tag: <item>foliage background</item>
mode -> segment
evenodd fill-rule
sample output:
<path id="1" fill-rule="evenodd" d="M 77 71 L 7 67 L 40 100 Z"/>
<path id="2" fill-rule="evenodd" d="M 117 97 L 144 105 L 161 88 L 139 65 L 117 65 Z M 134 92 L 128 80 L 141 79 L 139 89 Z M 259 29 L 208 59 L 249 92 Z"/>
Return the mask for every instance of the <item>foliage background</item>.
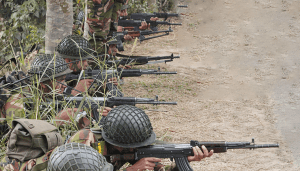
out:
<path id="1" fill-rule="evenodd" d="M 20 57 L 19 59 L 23 59 L 26 55 L 22 56 L 22 52 L 29 53 L 34 49 L 31 48 L 38 48 L 32 45 L 38 45 L 42 48 L 44 46 L 45 38 L 46 0 L 0 0 L 0 58 L 2 63 L 12 58 Z M 157 12 L 163 9 L 159 7 L 163 5 L 170 4 L 165 1 L 160 1 L 158 0 L 156 4 L 152 4 L 147 1 L 139 0 L 137 1 L 133 0 L 129 0 L 129 4 L 131 7 L 129 13 L 137 12 L 148 13 Z M 29 87 L 32 93 L 32 100 L 35 104 L 39 104 L 42 102 L 40 97 L 41 95 L 37 87 L 33 85 Z M 63 136 L 70 135 L 70 132 L 74 132 L 78 129 L 75 122 L 70 123 L 61 129 Z M 5 138 L 0 143 L 0 157 L 4 155 L 6 150 L 5 143 Z M 79 12 L 82 2 L 78 3 L 74 1 L 74 6 L 73 10 L 75 15 Z M 50 113 L 54 116 L 57 112 L 52 109 L 55 109 L 54 105 L 49 107 L 51 108 Z M 36 113 L 34 110 L 30 113 Z M 168 0 L 166 1 L 170 2 L 173 0 Z M 168 5 L 167 9 L 170 7 Z"/>
<path id="2" fill-rule="evenodd" d="M 46 0 L 0 0 L 2 10 L 0 14 L 3 19 L 0 23 L 0 43 L 0 54 L 1 58 L 5 58 L 6 60 L 16 55 L 21 51 L 25 52 L 30 51 L 34 44 L 43 44 L 44 40 L 45 30 Z"/>
<path id="3" fill-rule="evenodd" d="M 6 60 L 17 56 L 21 52 L 27 52 L 32 50 L 33 45 L 37 44 L 43 47 L 44 45 L 45 34 L 46 4 L 46 0 L 0 0 L 0 18 L 2 18 L 0 21 L 0 57 L 5 59 L 1 59 L 6 61 Z M 128 9 L 128 14 L 140 12 L 142 13 L 163 12 L 170 11 L 174 6 L 174 0 L 129 0 L 129 6 L 132 7 Z M 78 12 L 78 6 L 76 0 L 74 3 L 74 14 L 76 15 Z"/>

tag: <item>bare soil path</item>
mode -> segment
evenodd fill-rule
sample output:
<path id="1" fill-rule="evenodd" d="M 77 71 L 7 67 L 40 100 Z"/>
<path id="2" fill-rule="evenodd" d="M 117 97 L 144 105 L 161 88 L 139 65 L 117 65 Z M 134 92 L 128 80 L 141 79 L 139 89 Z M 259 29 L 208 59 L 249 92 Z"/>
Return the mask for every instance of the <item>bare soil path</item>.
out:
<path id="1" fill-rule="evenodd" d="M 288 171 L 300 169 L 300 151 L 299 147 L 300 133 L 300 117 L 299 113 L 300 105 L 300 81 L 299 76 L 300 64 L 299 60 L 300 28 L 300 1 L 294 0 L 194 0 L 181 1 L 189 5 L 189 9 L 178 9 L 183 26 L 174 28 L 174 33 L 167 37 L 152 40 L 142 43 L 134 49 L 133 54 L 162 55 L 173 53 L 180 54 L 181 58 L 165 65 L 160 65 L 164 70 L 179 71 L 176 76 L 147 76 L 140 78 L 131 78 L 125 81 L 125 94 L 132 96 L 145 96 L 152 97 L 157 94 L 164 100 L 178 102 L 178 106 L 161 106 L 154 110 L 150 107 L 145 106 L 154 126 L 156 134 L 165 140 L 178 143 L 188 143 L 192 138 L 201 141 L 250 141 L 253 136 L 257 143 L 280 143 L 279 149 L 231 150 L 223 154 L 215 154 L 210 158 L 200 162 L 191 163 L 194 170 L 284 170 Z M 126 46 L 130 49 L 131 45 Z"/>

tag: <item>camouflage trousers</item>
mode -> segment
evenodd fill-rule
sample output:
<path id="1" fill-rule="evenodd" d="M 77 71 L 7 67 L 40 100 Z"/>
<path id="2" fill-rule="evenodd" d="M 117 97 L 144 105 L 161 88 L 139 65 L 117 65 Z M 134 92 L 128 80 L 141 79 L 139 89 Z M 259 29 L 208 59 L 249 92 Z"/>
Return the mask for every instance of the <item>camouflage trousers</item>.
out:
<path id="1" fill-rule="evenodd" d="M 113 26 L 113 21 L 117 21 L 120 10 L 123 4 L 114 0 L 89 0 L 87 8 L 88 8 L 88 15 L 87 22 L 89 26 L 89 36 L 90 34 L 89 42 L 95 50 L 99 53 L 103 53 L 105 52 L 104 43 L 107 39 L 107 37 L 112 30 L 115 30 Z"/>

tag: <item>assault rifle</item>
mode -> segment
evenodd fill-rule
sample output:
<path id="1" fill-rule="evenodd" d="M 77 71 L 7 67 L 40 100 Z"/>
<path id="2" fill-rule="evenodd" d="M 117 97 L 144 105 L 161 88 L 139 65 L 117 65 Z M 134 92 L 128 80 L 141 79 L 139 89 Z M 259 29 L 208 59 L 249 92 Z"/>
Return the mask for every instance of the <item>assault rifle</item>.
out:
<path id="1" fill-rule="evenodd" d="M 104 80 L 115 77 L 121 77 L 119 78 L 126 77 L 138 77 L 142 75 L 146 75 L 153 74 L 157 75 L 168 74 L 177 74 L 177 72 L 160 72 L 159 70 L 147 69 L 127 69 L 117 68 L 119 69 L 109 70 L 84 70 L 80 71 L 83 72 L 80 74 L 68 74 L 66 77 L 65 81 L 68 81 L 75 80 L 79 79 L 80 75 L 83 75 L 82 73 L 84 73 L 84 75 L 82 78 L 91 78 L 95 79 Z"/>
<path id="2" fill-rule="evenodd" d="M 169 35 L 169 32 L 173 32 L 173 31 L 170 27 L 169 30 L 157 31 L 147 31 L 149 30 L 143 31 L 129 31 L 117 32 L 113 32 L 112 39 L 113 40 L 108 41 L 107 44 L 116 44 L 119 51 L 124 51 L 123 43 L 124 41 L 124 36 L 126 35 L 130 35 L 132 37 L 138 37 L 140 41 L 141 42 L 145 40 L 153 39 L 154 38 L 161 37 L 167 35 Z M 145 35 L 149 35 L 156 34 L 159 33 L 166 33 L 164 34 L 163 34 L 155 36 L 145 38 Z"/>
<path id="3" fill-rule="evenodd" d="M 264 148 L 268 148 L 279 147 L 279 144 L 263 144 L 257 145 L 254 143 L 254 139 L 252 139 L 252 142 L 231 142 L 219 141 L 205 142 L 207 141 L 201 142 L 192 140 L 189 144 L 172 144 L 154 145 L 150 145 L 145 147 L 137 148 L 133 154 L 109 154 L 105 156 L 113 162 L 120 160 L 139 160 L 143 158 L 149 157 L 164 158 L 170 158 L 172 161 L 174 158 L 177 168 L 178 166 L 179 171 L 193 171 L 188 161 L 187 157 L 194 155 L 192 147 L 198 146 L 202 151 L 201 146 L 204 145 L 209 151 L 214 149 L 214 153 L 220 153 L 227 152 L 228 149 L 247 149 Z"/>
<path id="4" fill-rule="evenodd" d="M 127 105 L 131 105 L 135 106 L 137 104 L 142 104 L 163 105 L 177 105 L 177 102 L 158 101 L 158 96 L 155 97 L 155 99 L 148 98 L 126 97 L 88 97 L 70 96 L 72 97 L 67 96 L 63 96 L 63 101 L 55 100 L 54 102 L 51 100 L 47 102 L 43 102 L 39 103 L 39 110 L 43 112 L 46 108 L 48 111 L 51 106 L 54 106 L 55 110 L 59 111 L 63 109 L 64 105 L 74 104 L 75 107 L 80 108 L 84 107 L 89 110 L 91 110 L 94 116 L 94 119 L 98 122 L 100 121 L 98 108 L 102 106 L 109 107 L 113 108 L 114 106 Z M 34 103 L 28 99 L 24 105 L 27 110 L 32 110 L 37 108 L 35 106 L 34 108 Z"/>
<path id="5" fill-rule="evenodd" d="M 153 16 L 153 18 L 157 17 L 158 18 L 163 18 L 165 22 L 167 19 L 167 18 L 172 17 L 176 17 L 180 16 L 176 13 L 159 13 L 153 12 L 155 13 L 133 13 L 129 16 L 131 17 L 121 17 L 118 19 L 122 20 L 126 19 L 141 20 L 150 20 Z"/>
<path id="6" fill-rule="evenodd" d="M 118 20 L 118 26 L 121 26 L 125 28 L 123 29 L 132 29 L 132 28 L 136 31 L 138 31 L 140 26 L 141 26 L 142 22 L 142 20 L 133 20 L 129 19 L 131 20 Z M 165 21 L 157 21 L 145 20 L 149 25 L 150 23 L 150 29 L 154 31 L 157 31 L 158 30 L 157 26 L 160 25 L 183 25 L 180 23 L 172 23 Z"/>
<path id="7" fill-rule="evenodd" d="M 176 56 L 173 55 L 173 53 L 169 56 L 158 56 L 154 57 L 142 56 L 130 56 L 119 54 L 118 54 L 115 56 L 122 57 L 126 57 L 119 60 L 112 60 L 114 61 L 109 60 L 105 61 L 106 65 L 110 66 L 108 67 L 115 66 L 123 65 L 124 66 L 130 64 L 137 65 L 152 64 L 156 63 L 160 63 L 164 62 L 165 63 L 173 61 L 174 58 L 180 58 L 180 55 Z M 149 61 L 153 61 L 154 62 L 149 62 Z M 163 60 L 166 59 L 168 60 Z"/>
<path id="8" fill-rule="evenodd" d="M 127 97 L 107 97 L 109 98 L 101 97 L 80 97 L 77 96 L 73 97 L 64 97 L 64 100 L 68 102 L 75 102 L 75 106 L 80 106 L 82 102 L 84 106 L 88 106 L 92 110 L 94 115 L 94 119 L 95 119 L 97 123 L 100 119 L 99 118 L 99 113 L 97 109 L 101 106 L 111 107 L 123 105 L 130 105 L 134 106 L 137 104 L 143 104 L 162 105 L 177 105 L 177 102 L 172 102 L 158 101 L 158 97 L 157 95 L 155 99 L 147 98 Z"/>
<path id="9" fill-rule="evenodd" d="M 128 97 L 106 97 L 108 98 L 102 97 L 81 97 L 76 96 L 72 97 L 64 97 L 64 100 L 68 102 L 74 101 L 76 104 L 80 104 L 83 100 L 87 103 L 96 103 L 100 105 L 101 106 L 105 105 L 106 107 L 110 107 L 122 105 L 131 105 L 135 106 L 137 104 L 144 104 L 163 105 L 177 105 L 177 102 L 172 102 L 158 101 L 158 97 L 157 95 L 155 99 L 147 98 Z"/>

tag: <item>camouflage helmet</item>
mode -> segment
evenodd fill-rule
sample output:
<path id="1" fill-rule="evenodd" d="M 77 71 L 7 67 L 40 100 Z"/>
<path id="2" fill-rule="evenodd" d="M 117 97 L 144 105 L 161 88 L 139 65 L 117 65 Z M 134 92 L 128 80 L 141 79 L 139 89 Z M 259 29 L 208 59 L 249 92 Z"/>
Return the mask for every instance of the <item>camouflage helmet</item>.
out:
<path id="1" fill-rule="evenodd" d="M 125 148 L 133 148 L 150 145 L 155 141 L 156 136 L 154 132 L 150 121 L 148 117 L 144 111 L 134 106 L 126 105 L 122 105 L 112 109 L 105 118 L 103 122 L 103 127 L 102 136 L 105 141 L 113 145 Z"/>
<path id="2" fill-rule="evenodd" d="M 113 171 L 113 166 L 109 163 L 107 162 L 105 157 L 101 154 L 91 147 L 84 144 L 78 143 L 67 143 L 54 149 L 50 157 L 48 164 L 47 171 Z"/>
<path id="3" fill-rule="evenodd" d="M 38 54 L 34 60 L 32 61 L 30 69 L 28 72 L 30 74 L 38 74 L 41 79 L 41 82 L 48 80 L 53 79 L 53 76 L 56 77 L 62 76 L 68 74 L 72 72 L 73 71 L 69 69 L 69 66 L 68 66 L 63 58 L 56 56 L 55 56 L 52 54 Z M 54 68 L 55 66 L 55 70 Z"/>
<path id="4" fill-rule="evenodd" d="M 66 37 L 57 45 L 56 50 L 60 56 L 64 58 L 77 59 L 83 59 L 91 56 L 94 52 L 94 51 L 88 41 L 84 38 L 78 35 L 70 35 Z"/>

